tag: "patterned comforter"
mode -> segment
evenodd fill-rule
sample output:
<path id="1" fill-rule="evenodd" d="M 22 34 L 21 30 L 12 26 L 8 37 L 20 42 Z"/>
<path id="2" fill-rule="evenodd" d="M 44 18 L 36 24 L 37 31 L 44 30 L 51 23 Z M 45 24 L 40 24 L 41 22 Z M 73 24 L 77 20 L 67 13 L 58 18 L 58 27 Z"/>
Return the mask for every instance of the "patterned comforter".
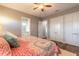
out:
<path id="1" fill-rule="evenodd" d="M 18 41 L 20 45 L 20 47 L 16 48 L 11 48 L 12 54 L 12 56 L 42 56 L 53 55 L 59 52 L 58 46 L 53 42 L 52 42 L 48 40 L 43 39 L 31 36 L 30 36 L 26 38 L 18 38 Z"/>

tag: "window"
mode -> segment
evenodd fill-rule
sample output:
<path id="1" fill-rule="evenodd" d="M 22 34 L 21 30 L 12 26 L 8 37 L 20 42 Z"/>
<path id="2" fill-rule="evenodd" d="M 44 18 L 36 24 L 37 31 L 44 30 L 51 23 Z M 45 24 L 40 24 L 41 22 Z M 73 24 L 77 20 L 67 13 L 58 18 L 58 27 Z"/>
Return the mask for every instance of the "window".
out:
<path id="1" fill-rule="evenodd" d="M 26 37 L 26 36 L 30 35 L 30 19 L 26 17 L 22 17 L 22 37 Z"/>

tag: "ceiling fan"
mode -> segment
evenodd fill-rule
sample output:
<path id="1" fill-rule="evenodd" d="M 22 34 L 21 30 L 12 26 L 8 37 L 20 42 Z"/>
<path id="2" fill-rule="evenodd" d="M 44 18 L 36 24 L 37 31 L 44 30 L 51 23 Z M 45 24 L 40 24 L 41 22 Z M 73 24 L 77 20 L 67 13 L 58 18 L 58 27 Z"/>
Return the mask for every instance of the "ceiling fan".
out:
<path id="1" fill-rule="evenodd" d="M 52 7 L 52 5 L 41 3 L 34 3 L 35 7 L 34 6 L 33 10 L 39 9 L 43 12 L 45 9 L 45 7 L 50 8 L 48 7 Z"/>

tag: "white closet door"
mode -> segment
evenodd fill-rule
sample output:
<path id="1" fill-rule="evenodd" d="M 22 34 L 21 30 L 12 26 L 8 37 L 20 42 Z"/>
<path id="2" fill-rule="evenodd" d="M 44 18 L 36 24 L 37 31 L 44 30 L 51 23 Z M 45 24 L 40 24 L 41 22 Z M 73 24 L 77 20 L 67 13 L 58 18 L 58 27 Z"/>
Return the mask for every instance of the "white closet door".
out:
<path id="1" fill-rule="evenodd" d="M 63 38 L 64 40 L 63 35 L 63 16 L 60 16 L 56 18 L 55 21 L 55 39 L 56 41 L 63 42 Z"/>
<path id="2" fill-rule="evenodd" d="M 55 40 L 55 19 L 53 18 L 54 19 L 50 19 L 49 22 L 49 35 L 51 40 Z"/>
<path id="3" fill-rule="evenodd" d="M 65 35 L 65 39 L 66 43 L 78 46 L 77 44 L 79 43 L 77 41 L 78 37 L 77 33 L 78 31 L 77 32 L 78 28 L 77 25 L 78 27 L 77 22 L 77 14 L 75 13 L 70 13 L 72 14 L 68 14 L 64 16 L 64 24 L 65 28 L 64 26 Z"/>
<path id="4" fill-rule="evenodd" d="M 77 23 L 77 29 L 78 27 L 77 32 L 77 40 L 76 38 L 77 44 L 75 45 L 79 46 L 79 12 L 76 12 L 77 17 L 76 15 Z"/>
<path id="5" fill-rule="evenodd" d="M 50 20 L 50 35 L 51 39 L 55 40 L 56 41 L 63 42 L 63 17 L 61 16 L 59 17 L 57 17 Z"/>
<path id="6" fill-rule="evenodd" d="M 72 35 L 75 37 L 72 37 L 76 39 L 72 41 L 74 41 L 74 45 L 79 46 L 79 37 L 78 39 L 79 35 L 79 32 L 78 34 L 79 28 L 78 30 L 79 24 L 78 26 L 79 20 L 79 12 L 75 12 L 74 14 L 73 12 L 73 32 L 76 33 Z"/>
<path id="7" fill-rule="evenodd" d="M 77 16 L 78 20 L 77 18 L 78 22 L 77 21 L 78 24 L 78 42 L 79 40 L 79 12 L 77 12 Z"/>

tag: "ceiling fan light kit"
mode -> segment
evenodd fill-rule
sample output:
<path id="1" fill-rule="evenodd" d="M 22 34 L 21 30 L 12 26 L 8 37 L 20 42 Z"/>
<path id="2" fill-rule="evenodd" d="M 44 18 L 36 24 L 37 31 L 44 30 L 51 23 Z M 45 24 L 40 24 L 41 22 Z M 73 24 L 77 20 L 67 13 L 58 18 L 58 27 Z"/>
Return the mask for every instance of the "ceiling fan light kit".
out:
<path id="1" fill-rule="evenodd" d="M 52 5 L 40 3 L 35 3 L 33 4 L 38 5 L 32 9 L 34 10 L 39 9 L 43 12 L 44 11 L 46 7 L 52 7 Z"/>

